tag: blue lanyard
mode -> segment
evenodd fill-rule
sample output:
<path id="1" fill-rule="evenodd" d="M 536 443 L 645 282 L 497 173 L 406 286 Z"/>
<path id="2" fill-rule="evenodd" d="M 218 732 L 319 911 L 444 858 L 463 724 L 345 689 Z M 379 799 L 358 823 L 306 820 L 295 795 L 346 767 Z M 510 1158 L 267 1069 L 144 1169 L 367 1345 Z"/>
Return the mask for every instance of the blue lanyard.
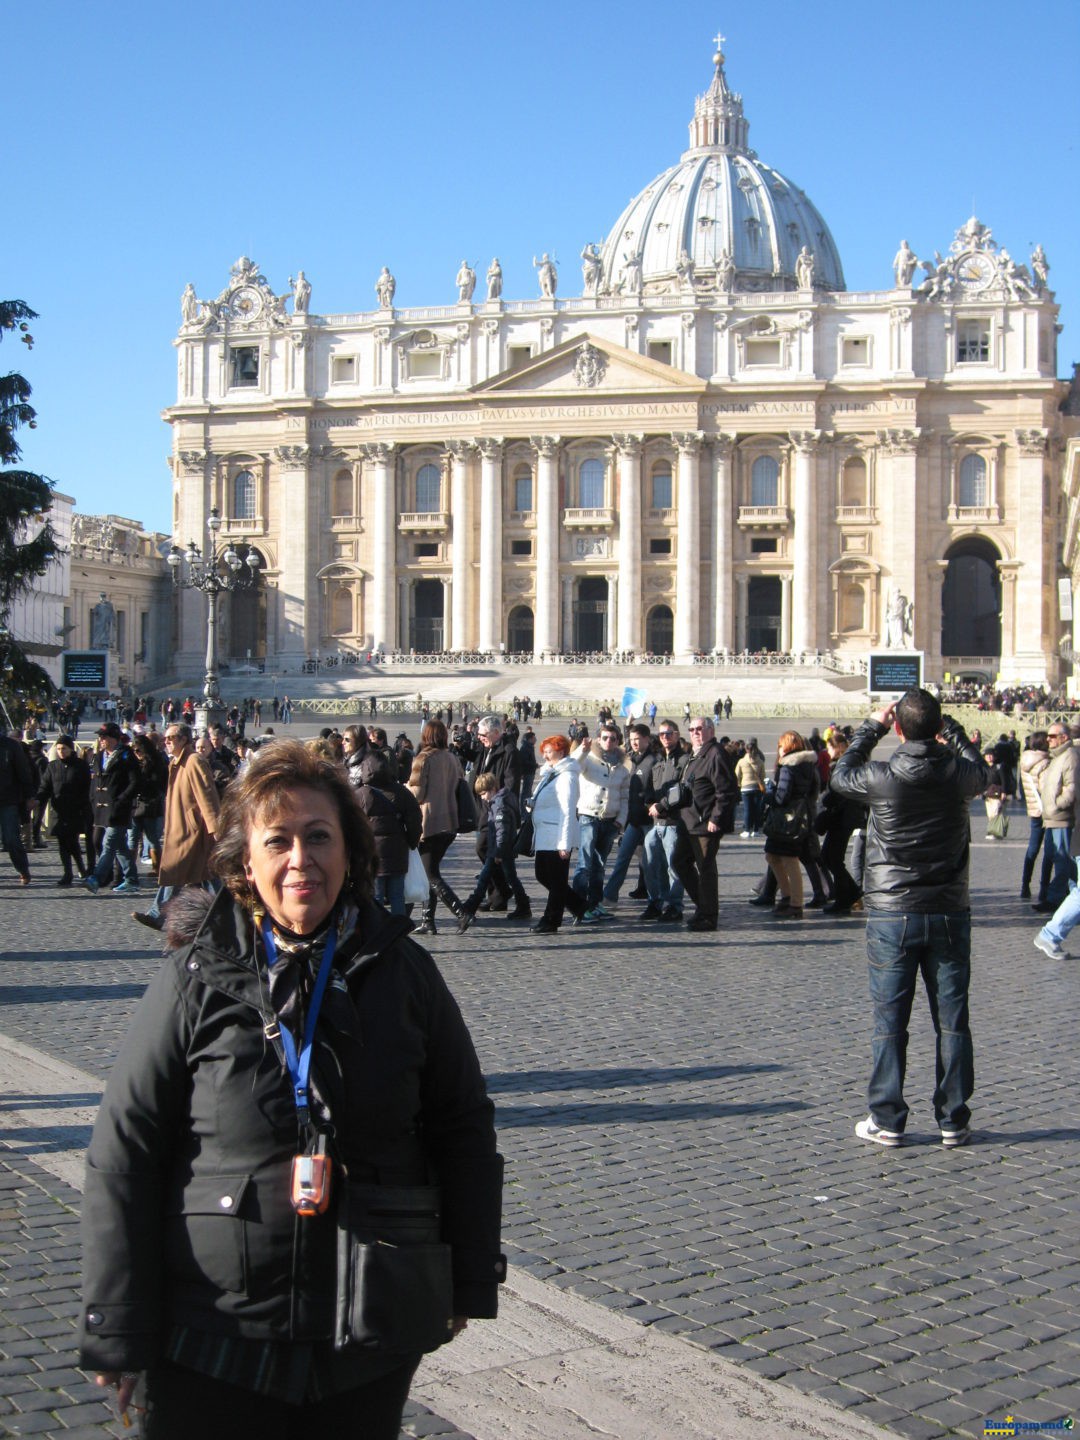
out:
<path id="1" fill-rule="evenodd" d="M 278 1028 L 290 1077 L 292 1081 L 299 1122 L 304 1126 L 309 1123 L 308 1085 L 312 1056 L 314 1035 L 319 1012 L 331 969 L 336 945 L 336 924 L 332 922 L 326 938 L 322 959 L 310 1001 L 302 1044 L 298 1054 L 295 1040 L 287 1025 L 279 1024 Z M 269 921 L 263 921 L 262 934 L 268 957 L 268 964 L 272 968 L 278 957 Z"/>

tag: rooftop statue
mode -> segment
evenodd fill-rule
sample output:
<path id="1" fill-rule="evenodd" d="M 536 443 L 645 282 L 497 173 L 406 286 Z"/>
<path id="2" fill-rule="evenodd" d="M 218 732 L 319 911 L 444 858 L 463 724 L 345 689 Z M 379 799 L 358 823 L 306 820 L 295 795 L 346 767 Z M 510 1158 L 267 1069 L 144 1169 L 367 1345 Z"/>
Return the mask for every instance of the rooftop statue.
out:
<path id="1" fill-rule="evenodd" d="M 288 282 L 293 295 L 293 304 L 294 314 L 307 314 L 311 295 L 311 286 L 301 268 L 295 281 L 290 275 Z"/>
<path id="2" fill-rule="evenodd" d="M 1040 294 L 1048 288 L 1048 275 L 1050 266 L 1042 246 L 1038 244 L 1030 257 L 1031 269 L 1034 280 L 1034 289 Z"/>
<path id="3" fill-rule="evenodd" d="M 598 245 L 594 243 L 587 243 L 581 252 L 583 283 L 583 294 L 587 296 L 594 296 L 598 294 L 602 271 L 602 263 Z"/>
<path id="4" fill-rule="evenodd" d="M 387 309 L 392 308 L 396 285 L 396 280 L 387 267 L 384 265 L 376 282 L 375 286 L 380 308 Z"/>
<path id="5" fill-rule="evenodd" d="M 727 292 L 731 290 L 735 278 L 736 268 L 732 255 L 727 248 L 722 248 L 716 257 L 716 280 L 718 291 Z"/>
<path id="6" fill-rule="evenodd" d="M 541 295 L 547 298 L 554 298 L 557 288 L 557 271 L 556 264 L 546 251 L 538 262 L 534 255 L 533 264 L 537 269 Z"/>
<path id="7" fill-rule="evenodd" d="M 799 289 L 811 289 L 813 285 L 815 264 L 815 258 L 808 246 L 803 245 L 796 260 L 796 282 Z"/>
<path id="8" fill-rule="evenodd" d="M 471 301 L 475 288 L 476 282 L 475 270 L 463 259 L 456 276 L 455 282 L 458 288 L 458 296 L 459 302 L 467 302 Z"/>
<path id="9" fill-rule="evenodd" d="M 694 286 L 695 265 L 693 259 L 684 247 L 680 251 L 676 266 L 676 275 L 680 288 L 692 290 Z"/>
<path id="10" fill-rule="evenodd" d="M 896 289 L 906 289 L 910 288 L 915 271 L 919 263 L 917 257 L 910 247 L 906 239 L 903 239 L 893 261 Z"/>
<path id="11" fill-rule="evenodd" d="M 619 285 L 620 292 L 625 295 L 640 294 L 642 286 L 642 264 L 643 256 L 641 251 L 624 252 Z"/>
<path id="12" fill-rule="evenodd" d="M 494 257 L 487 271 L 486 277 L 487 285 L 487 297 L 488 301 L 500 299 L 502 293 L 503 279 L 503 273 L 498 257 Z"/>

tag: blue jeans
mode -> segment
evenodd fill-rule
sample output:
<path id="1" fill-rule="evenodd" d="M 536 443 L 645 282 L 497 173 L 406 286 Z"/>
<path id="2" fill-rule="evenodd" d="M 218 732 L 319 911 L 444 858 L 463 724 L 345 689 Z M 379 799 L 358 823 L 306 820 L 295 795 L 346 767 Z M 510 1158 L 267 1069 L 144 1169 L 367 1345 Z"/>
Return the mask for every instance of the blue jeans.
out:
<path id="1" fill-rule="evenodd" d="M 1080 889 L 1075 881 L 1069 881 L 1069 893 L 1040 932 L 1043 937 L 1054 942 L 1060 946 L 1071 931 L 1080 920 Z"/>
<path id="2" fill-rule="evenodd" d="M 1044 825 L 1044 844 L 1053 857 L 1053 877 L 1046 898 L 1055 908 L 1062 903 L 1069 891 L 1069 883 L 1076 879 L 1077 873 L 1075 865 L 1069 853 L 1072 839 L 1072 827 L 1052 827 Z"/>
<path id="3" fill-rule="evenodd" d="M 1041 816 L 1030 816 L 1029 821 L 1029 837 L 1023 865 L 1023 879 L 1025 886 L 1029 886 L 1033 873 L 1036 860 L 1042 847 L 1045 833 Z M 1043 853 L 1038 890 L 1038 901 L 1043 903 L 1047 900 L 1053 856 L 1050 846 L 1045 846 Z"/>
<path id="4" fill-rule="evenodd" d="M 497 876 L 504 882 L 507 893 L 512 895 L 518 909 L 529 910 L 531 903 L 529 897 L 522 884 L 516 870 L 516 857 L 511 853 L 498 856 L 490 853 L 483 863 L 472 892 L 464 903 L 465 907 L 475 914 L 486 894 L 489 886 Z"/>
<path id="5" fill-rule="evenodd" d="M 909 1111 L 903 1097 L 909 1020 L 921 970 L 936 1036 L 936 1085 L 933 1098 L 934 1112 L 939 1125 L 963 1129 L 971 1119 L 967 1102 L 974 1090 L 973 1048 L 968 1019 L 971 921 L 969 912 L 950 914 L 870 914 L 866 928 L 870 994 L 874 1011 L 873 1063 L 869 1089 L 869 1111 L 875 1123 L 887 1130 L 903 1132 Z"/>
<path id="6" fill-rule="evenodd" d="M 12 864 L 21 876 L 29 876 L 29 861 L 20 835 L 19 809 L 17 805 L 0 805 L 0 838 L 4 847 L 8 852 Z"/>
<path id="7" fill-rule="evenodd" d="M 655 825 L 646 836 L 644 848 L 646 881 L 650 903 L 660 906 L 670 906 L 677 909 L 681 907 L 684 894 L 683 883 L 671 868 L 678 834 L 678 825 Z"/>
<path id="8" fill-rule="evenodd" d="M 612 871 L 603 888 L 603 900 L 618 900 L 619 892 L 635 853 L 642 844 L 646 834 L 646 827 L 629 823 L 625 828 L 620 839 Z"/>
<path id="9" fill-rule="evenodd" d="M 376 876 L 375 887 L 375 899 L 383 905 L 395 916 L 404 916 L 406 912 L 404 896 L 405 882 L 405 874 Z"/>
<path id="10" fill-rule="evenodd" d="M 109 826 L 105 828 L 101 850 L 93 875 L 99 886 L 103 886 L 111 880 L 115 861 L 119 863 L 124 881 L 131 884 L 134 888 L 138 886 L 138 875 L 128 842 L 126 826 Z"/>
<path id="11" fill-rule="evenodd" d="M 605 864 L 616 837 L 617 823 L 614 819 L 601 819 L 583 814 L 580 819 L 580 837 L 577 867 L 572 880 L 572 889 L 585 900 L 588 909 L 596 906 L 601 900 Z"/>

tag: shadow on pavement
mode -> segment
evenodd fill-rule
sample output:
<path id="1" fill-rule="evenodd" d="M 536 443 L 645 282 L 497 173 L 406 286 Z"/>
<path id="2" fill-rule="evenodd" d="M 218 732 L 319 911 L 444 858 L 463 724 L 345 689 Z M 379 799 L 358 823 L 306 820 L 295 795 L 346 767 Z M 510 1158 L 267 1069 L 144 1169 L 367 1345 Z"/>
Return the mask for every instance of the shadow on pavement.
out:
<path id="1" fill-rule="evenodd" d="M 785 1068 L 777 1064 L 737 1065 L 639 1068 L 607 1068 L 568 1070 L 549 1069 L 489 1074 L 487 1080 L 489 1093 L 535 1090 L 546 1091 L 581 1088 L 598 1089 L 682 1083 L 695 1080 L 722 1079 L 738 1075 L 772 1073 Z"/>
<path id="2" fill-rule="evenodd" d="M 682 1120 L 716 1119 L 741 1115 L 764 1116 L 790 1113 L 813 1108 L 799 1101 L 751 1102 L 743 1103 L 673 1102 L 625 1103 L 518 1106 L 497 1106 L 496 1123 L 498 1129 L 554 1125 L 564 1126 L 669 1123 Z"/>

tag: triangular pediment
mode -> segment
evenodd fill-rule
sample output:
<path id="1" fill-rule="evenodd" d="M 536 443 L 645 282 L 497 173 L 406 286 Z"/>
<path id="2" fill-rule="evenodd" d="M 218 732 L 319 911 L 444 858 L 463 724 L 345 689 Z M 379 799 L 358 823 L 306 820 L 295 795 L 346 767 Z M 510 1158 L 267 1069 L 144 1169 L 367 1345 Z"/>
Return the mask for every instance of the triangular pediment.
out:
<path id="1" fill-rule="evenodd" d="M 706 382 L 669 364 L 648 358 L 583 330 L 556 347 L 511 370 L 505 370 L 473 389 L 473 393 L 479 395 L 534 395 L 538 393 L 578 396 L 631 394 L 636 395 L 663 393 L 688 397 L 706 390 Z"/>

